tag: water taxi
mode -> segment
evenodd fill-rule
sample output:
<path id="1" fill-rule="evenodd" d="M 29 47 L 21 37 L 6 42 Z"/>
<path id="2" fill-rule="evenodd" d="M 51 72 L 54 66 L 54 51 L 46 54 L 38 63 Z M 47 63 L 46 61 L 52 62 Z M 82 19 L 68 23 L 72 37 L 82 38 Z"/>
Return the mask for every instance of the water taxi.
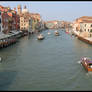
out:
<path id="1" fill-rule="evenodd" d="M 57 31 L 55 31 L 55 36 L 59 36 L 59 32 Z"/>
<path id="2" fill-rule="evenodd" d="M 43 40 L 44 38 L 45 37 L 41 34 L 39 35 L 38 35 L 37 39 L 39 40 Z"/>
<path id="3" fill-rule="evenodd" d="M 87 57 L 83 57 L 81 60 L 81 63 L 85 69 L 89 72 L 90 71 L 92 71 L 92 60 L 91 59 Z"/>

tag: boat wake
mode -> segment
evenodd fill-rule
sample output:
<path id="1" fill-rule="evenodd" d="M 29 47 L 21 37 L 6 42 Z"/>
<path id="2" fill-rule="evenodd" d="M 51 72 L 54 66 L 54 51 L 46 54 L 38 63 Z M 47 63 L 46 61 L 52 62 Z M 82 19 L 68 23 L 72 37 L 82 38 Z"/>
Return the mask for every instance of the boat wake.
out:
<path id="1" fill-rule="evenodd" d="M 87 76 L 89 77 L 90 75 L 92 78 L 92 72 L 87 72 L 86 75 Z"/>

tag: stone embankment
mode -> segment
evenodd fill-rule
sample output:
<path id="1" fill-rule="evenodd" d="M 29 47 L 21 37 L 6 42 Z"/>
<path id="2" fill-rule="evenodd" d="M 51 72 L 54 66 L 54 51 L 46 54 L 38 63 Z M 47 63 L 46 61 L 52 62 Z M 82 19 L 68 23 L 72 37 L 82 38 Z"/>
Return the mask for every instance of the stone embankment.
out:
<path id="1" fill-rule="evenodd" d="M 76 35 L 78 38 L 79 39 L 87 43 L 92 45 L 92 37 L 83 37 L 82 34 L 81 36 L 79 32 L 75 31 L 73 31 L 74 35 Z"/>

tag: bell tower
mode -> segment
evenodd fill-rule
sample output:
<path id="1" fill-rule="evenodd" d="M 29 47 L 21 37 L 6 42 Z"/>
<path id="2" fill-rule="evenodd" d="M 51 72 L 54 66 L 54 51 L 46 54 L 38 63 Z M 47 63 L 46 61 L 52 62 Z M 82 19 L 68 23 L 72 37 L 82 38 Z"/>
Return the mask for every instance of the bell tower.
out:
<path id="1" fill-rule="evenodd" d="M 18 15 L 20 15 L 22 10 L 21 7 L 21 5 L 18 5 L 17 7 L 17 11 Z"/>

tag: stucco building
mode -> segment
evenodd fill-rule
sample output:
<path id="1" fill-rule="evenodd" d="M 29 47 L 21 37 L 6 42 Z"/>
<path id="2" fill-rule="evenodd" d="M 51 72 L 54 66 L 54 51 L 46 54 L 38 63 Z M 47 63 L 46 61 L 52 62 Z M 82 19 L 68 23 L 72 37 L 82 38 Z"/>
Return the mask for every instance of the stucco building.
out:
<path id="1" fill-rule="evenodd" d="M 75 20 L 73 24 L 73 30 L 77 30 L 75 31 L 79 32 L 80 35 L 86 37 L 92 37 L 92 17 L 90 16 L 84 16 L 82 17 L 81 17 Z"/>
<path id="2" fill-rule="evenodd" d="M 8 33 L 13 30 L 19 30 L 19 16 L 18 16 L 16 11 L 14 7 L 14 9 L 9 8 L 11 7 L 6 7 L 0 6 L 1 18 L 1 31 L 5 33 Z"/>
<path id="3" fill-rule="evenodd" d="M 35 30 L 36 26 L 37 28 L 37 24 L 40 25 L 38 24 L 41 20 L 41 18 L 40 14 L 36 13 L 29 13 L 28 9 L 27 9 L 25 5 L 23 10 L 22 11 L 21 6 L 16 7 L 18 8 L 18 13 L 20 16 L 20 30 L 25 32 Z"/>

